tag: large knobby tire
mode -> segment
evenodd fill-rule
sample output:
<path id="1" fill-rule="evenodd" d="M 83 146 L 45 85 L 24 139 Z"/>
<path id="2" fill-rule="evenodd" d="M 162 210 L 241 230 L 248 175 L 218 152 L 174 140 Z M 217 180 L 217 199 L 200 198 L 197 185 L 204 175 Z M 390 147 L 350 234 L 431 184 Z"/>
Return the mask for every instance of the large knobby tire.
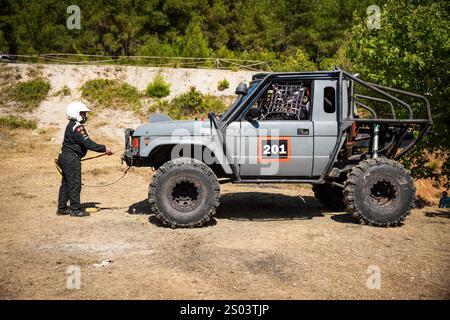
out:
<path id="1" fill-rule="evenodd" d="M 220 188 L 217 177 L 211 169 L 205 164 L 199 160 L 188 158 L 177 158 L 163 164 L 155 173 L 149 187 L 149 202 L 158 219 L 164 224 L 173 228 L 182 227 L 200 227 L 211 219 L 214 215 L 219 204 L 220 192 Z"/>
<path id="2" fill-rule="evenodd" d="M 347 206 L 347 212 L 351 214 L 362 223 L 375 226 L 387 227 L 399 225 L 409 213 L 414 204 L 415 194 L 415 187 L 413 179 L 407 170 L 401 165 L 393 160 L 382 158 L 377 158 L 364 161 L 360 163 L 350 171 L 344 189 L 344 200 Z"/>
<path id="3" fill-rule="evenodd" d="M 343 189 L 341 187 L 333 186 L 330 184 L 315 184 L 312 188 L 316 198 L 327 208 L 333 210 L 344 210 L 345 206 L 343 193 Z"/>

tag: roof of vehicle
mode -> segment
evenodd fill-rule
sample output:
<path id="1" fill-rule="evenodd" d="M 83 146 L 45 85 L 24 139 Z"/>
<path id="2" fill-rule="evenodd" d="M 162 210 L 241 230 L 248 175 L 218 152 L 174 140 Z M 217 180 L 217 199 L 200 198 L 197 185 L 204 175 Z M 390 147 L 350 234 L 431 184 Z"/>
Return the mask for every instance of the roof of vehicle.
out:
<path id="1" fill-rule="evenodd" d="M 342 70 L 338 70 L 326 71 L 316 71 L 294 72 L 266 72 L 258 73 L 253 75 L 252 80 L 261 80 L 267 77 L 278 79 L 292 79 L 299 78 L 303 79 L 312 78 L 333 78 L 337 77 Z"/>

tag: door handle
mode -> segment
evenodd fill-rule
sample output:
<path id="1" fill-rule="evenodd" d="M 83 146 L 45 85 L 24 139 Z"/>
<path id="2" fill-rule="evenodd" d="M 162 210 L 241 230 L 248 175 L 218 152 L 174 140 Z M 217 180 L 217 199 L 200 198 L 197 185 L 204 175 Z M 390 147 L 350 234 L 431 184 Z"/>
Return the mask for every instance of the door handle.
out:
<path id="1" fill-rule="evenodd" d="M 309 135 L 309 129 L 299 128 L 297 130 L 297 134 L 300 135 Z"/>

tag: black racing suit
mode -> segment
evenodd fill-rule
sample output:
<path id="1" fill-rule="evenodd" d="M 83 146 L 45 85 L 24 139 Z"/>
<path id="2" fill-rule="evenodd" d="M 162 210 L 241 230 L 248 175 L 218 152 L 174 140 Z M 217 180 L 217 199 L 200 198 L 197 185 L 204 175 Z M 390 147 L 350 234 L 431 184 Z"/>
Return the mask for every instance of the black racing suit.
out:
<path id="1" fill-rule="evenodd" d="M 80 200 L 81 186 L 81 158 L 85 156 L 88 150 L 89 150 L 101 153 L 106 152 L 106 147 L 96 143 L 90 139 L 83 125 L 80 123 L 73 120 L 70 120 L 66 128 L 61 151 L 58 158 L 58 161 L 62 169 L 62 182 L 59 190 L 58 209 L 62 210 L 66 209 L 68 200 L 70 200 L 70 210 L 77 211 L 81 210 Z"/>

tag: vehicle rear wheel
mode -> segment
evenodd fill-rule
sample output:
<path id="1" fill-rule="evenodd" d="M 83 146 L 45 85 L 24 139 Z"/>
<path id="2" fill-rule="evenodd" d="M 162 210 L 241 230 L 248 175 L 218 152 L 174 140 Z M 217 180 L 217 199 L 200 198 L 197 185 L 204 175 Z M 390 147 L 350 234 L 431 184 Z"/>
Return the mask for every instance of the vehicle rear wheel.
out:
<path id="1" fill-rule="evenodd" d="M 365 160 L 358 164 L 348 175 L 344 190 L 344 200 L 347 206 L 347 211 L 362 223 L 377 226 L 382 226 L 386 227 L 399 225 L 409 213 L 414 204 L 415 194 L 415 188 L 413 179 L 407 170 L 400 164 L 392 160 L 383 158 Z"/>
<path id="2" fill-rule="evenodd" d="M 335 186 L 330 185 L 332 184 L 315 184 L 312 188 L 316 198 L 326 207 L 332 210 L 341 210 L 345 209 L 345 205 L 344 201 L 343 190 L 342 188 Z"/>
<path id="3" fill-rule="evenodd" d="M 200 227 L 211 219 L 214 215 L 219 204 L 220 192 L 220 187 L 217 178 L 212 170 L 205 164 L 199 160 L 188 158 L 177 158 L 163 164 L 156 172 L 149 187 L 149 201 L 156 216 L 163 224 L 174 228 L 179 227 Z"/>

